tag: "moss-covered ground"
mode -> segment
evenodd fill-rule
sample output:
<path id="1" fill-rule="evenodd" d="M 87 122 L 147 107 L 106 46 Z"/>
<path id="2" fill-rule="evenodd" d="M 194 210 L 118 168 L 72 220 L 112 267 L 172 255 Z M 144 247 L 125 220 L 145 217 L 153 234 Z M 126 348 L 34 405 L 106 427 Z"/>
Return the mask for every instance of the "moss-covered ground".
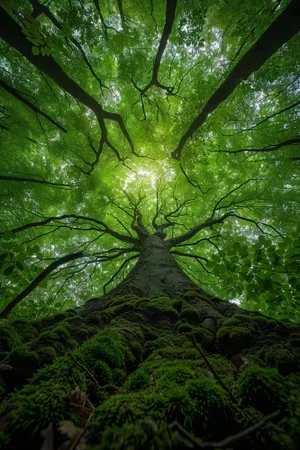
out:
<path id="1" fill-rule="evenodd" d="M 5 450 L 17 450 L 27 448 L 40 450 L 44 446 L 50 450 L 86 449 L 91 450 L 152 450 L 201 448 L 203 442 L 217 442 L 233 435 L 229 446 L 224 442 L 209 448 L 296 450 L 300 448 L 300 328 L 250 313 L 225 316 L 220 313 L 209 316 L 192 294 L 174 300 L 166 297 L 152 299 L 129 296 L 115 299 L 102 311 L 73 310 L 35 322 L 19 321 L 3 321 L 0 325 L 1 426 L 0 443 Z M 243 430 L 249 430 L 242 437 L 237 434 Z M 273 413 L 269 421 L 260 422 Z M 253 432 L 249 427 L 259 424 Z"/>

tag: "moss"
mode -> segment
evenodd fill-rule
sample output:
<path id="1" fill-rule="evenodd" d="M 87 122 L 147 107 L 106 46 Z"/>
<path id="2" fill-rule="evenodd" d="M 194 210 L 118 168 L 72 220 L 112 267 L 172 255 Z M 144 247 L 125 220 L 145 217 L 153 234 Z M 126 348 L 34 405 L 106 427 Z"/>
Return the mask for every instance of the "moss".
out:
<path id="1" fill-rule="evenodd" d="M 189 333 L 191 332 L 193 327 L 191 327 L 193 326 L 187 323 L 182 323 L 177 327 L 179 332 L 182 333 Z"/>
<path id="2" fill-rule="evenodd" d="M 255 433 L 250 434 L 243 439 L 243 447 L 241 448 L 260 450 L 270 449 L 275 450 L 298 450 L 290 435 L 280 427 L 270 421 L 258 429 Z M 237 414 L 237 421 L 242 430 L 249 427 L 264 419 L 264 415 L 256 409 L 252 407 L 243 408 L 243 414 Z"/>
<path id="3" fill-rule="evenodd" d="M 144 302 L 139 305 L 140 309 L 145 311 L 146 317 L 161 319 L 162 317 L 166 317 L 172 320 L 178 320 L 179 316 L 178 312 L 171 306 L 170 299 L 158 298 L 159 299 L 154 299 L 150 302 L 149 300 Z"/>
<path id="4" fill-rule="evenodd" d="M 5 352 L 9 351 L 15 347 L 19 346 L 22 342 L 20 337 L 15 329 L 10 325 L 6 323 L 0 323 L 0 352 Z"/>
<path id="5" fill-rule="evenodd" d="M 126 373 L 124 370 L 117 368 L 112 370 L 112 380 L 113 384 L 118 385 L 119 385 L 123 382 L 126 377 Z"/>
<path id="6" fill-rule="evenodd" d="M 102 435 L 101 440 L 101 444 L 87 447 L 87 450 L 131 450 L 135 449 L 144 450 L 180 450 L 184 448 L 184 440 L 178 433 L 174 433 L 168 426 L 166 422 L 155 423 L 153 420 L 147 419 L 145 420 L 139 420 L 133 424 L 134 423 L 125 423 L 122 427 L 112 426 L 106 429 Z"/>
<path id="7" fill-rule="evenodd" d="M 300 346 L 300 334 L 296 333 L 292 333 L 289 337 L 289 342 L 292 346 L 297 347 L 299 348 Z"/>
<path id="8" fill-rule="evenodd" d="M 108 382 L 112 380 L 112 373 L 110 368 L 106 362 L 99 360 L 99 361 L 95 361 L 95 363 L 93 365 L 93 369 L 95 376 L 99 383 L 100 382 Z"/>
<path id="9" fill-rule="evenodd" d="M 172 343 L 172 335 L 162 335 L 156 339 L 149 341 L 151 342 L 146 342 L 144 346 L 144 355 L 147 355 L 151 353 L 155 350 L 169 345 Z"/>
<path id="10" fill-rule="evenodd" d="M 228 327 L 224 326 L 218 330 L 217 335 L 217 341 L 221 348 L 229 355 L 234 355 L 238 353 L 244 349 L 249 347 L 253 341 L 254 336 L 256 331 L 252 328 L 238 327 Z"/>
<path id="11" fill-rule="evenodd" d="M 185 303 L 182 299 L 178 299 L 174 301 L 173 300 L 172 307 L 175 308 L 178 312 L 179 313 L 180 313 Z"/>
<path id="12" fill-rule="evenodd" d="M 180 385 L 184 385 L 187 380 L 195 378 L 196 373 L 192 370 L 185 364 L 166 364 L 156 371 L 156 376 L 158 379 L 158 385 L 168 387 L 172 384 Z"/>
<path id="13" fill-rule="evenodd" d="M 195 413 L 195 421 L 196 427 L 194 431 L 199 435 L 205 436 L 207 439 L 211 436 L 219 436 L 228 434 L 228 430 L 226 428 L 230 422 L 232 414 L 232 409 L 231 402 L 224 390 L 213 380 L 205 378 L 201 378 L 199 379 L 189 380 L 186 384 L 186 391 L 195 403 L 196 412 Z"/>
<path id="14" fill-rule="evenodd" d="M 192 332 L 198 342 L 199 342 L 206 348 L 207 348 L 212 344 L 214 340 L 214 336 L 213 333 L 212 333 L 206 329 L 201 327 L 197 327 L 192 329 Z"/>
<path id="15" fill-rule="evenodd" d="M 275 328 L 277 324 L 276 320 L 258 315 L 239 314 L 235 314 L 231 319 L 227 319 L 224 323 L 225 326 L 230 325 L 231 325 L 230 321 L 239 322 L 237 323 L 243 326 L 247 326 L 247 324 L 253 327 L 253 326 L 259 329 L 264 329 L 266 328 L 273 329 Z M 232 322 L 232 325 L 238 324 Z"/>
<path id="16" fill-rule="evenodd" d="M 96 312 L 98 311 L 91 313 L 87 315 L 84 319 L 85 323 L 92 324 L 92 325 L 101 326 L 103 322 L 103 314 L 100 312 Z"/>
<path id="17" fill-rule="evenodd" d="M 151 383 L 150 377 L 143 367 L 142 367 L 136 371 L 129 376 L 128 380 L 125 385 L 125 388 L 131 391 L 140 390 L 138 389 L 143 389 L 149 386 Z"/>
<path id="18" fill-rule="evenodd" d="M 167 394 L 167 408 L 166 415 L 169 422 L 173 421 L 177 421 L 183 424 L 186 428 L 191 429 L 194 421 L 194 415 L 197 410 L 196 409 L 194 401 L 191 398 L 185 387 L 176 385 L 175 387 L 171 386 Z"/>
<path id="19" fill-rule="evenodd" d="M 195 308 L 191 306 L 190 306 L 183 308 L 180 314 L 180 319 L 184 319 L 188 322 L 194 324 L 195 324 L 199 323 L 200 319 L 200 315 L 199 311 Z"/>
<path id="20" fill-rule="evenodd" d="M 199 354 L 197 350 L 192 346 L 182 348 L 174 346 L 170 346 L 166 347 L 163 347 L 159 349 L 154 351 L 147 359 L 147 361 L 150 360 L 161 360 L 162 358 L 172 360 L 179 359 L 186 360 L 190 359 L 192 360 L 199 359 Z"/>
<path id="21" fill-rule="evenodd" d="M 270 347 L 265 347 L 257 353 L 257 356 L 264 360 L 265 363 L 270 367 L 276 367 L 281 375 L 287 375 L 292 372 L 296 372 L 300 370 L 300 349 L 293 347 L 290 343 L 282 344 L 276 344 Z"/>
<path id="22" fill-rule="evenodd" d="M 15 407 L 10 411 L 10 415 L 14 429 L 19 429 L 23 430 L 28 427 L 32 429 L 45 426 L 52 422 L 56 423 L 56 422 L 65 418 L 67 410 L 69 394 L 69 389 L 62 385 L 50 382 L 45 382 L 40 386 L 35 386 L 31 384 L 27 385 L 20 391 L 12 395 L 11 402 Z"/>
<path id="23" fill-rule="evenodd" d="M 280 375 L 276 369 L 264 368 L 254 366 L 249 368 L 248 368 L 240 375 L 236 389 L 236 394 L 243 403 L 253 406 L 264 413 L 268 413 L 277 409 L 282 403 L 281 399 L 285 399 L 287 395 L 287 391 L 284 378 Z"/>
<path id="24" fill-rule="evenodd" d="M 220 319 L 222 320 L 217 323 L 219 323 L 223 326 L 227 326 L 230 327 L 235 326 L 239 326 L 241 322 L 239 319 L 235 318 L 230 318 L 228 319 Z"/>
<path id="25" fill-rule="evenodd" d="M 163 410 L 165 403 L 165 398 L 161 395 L 141 392 L 136 394 L 126 394 L 114 395 L 97 407 L 95 411 L 95 415 L 90 425 L 91 434 L 98 440 L 102 433 L 107 427 L 114 426 L 120 427 L 125 423 L 129 423 L 133 424 L 142 419 L 147 418 L 154 420 L 159 420 L 164 417 Z"/>
<path id="26" fill-rule="evenodd" d="M 30 373 L 37 369 L 39 365 L 39 357 L 38 353 L 31 351 L 24 345 L 18 348 L 17 348 L 10 353 L 9 358 L 10 363 L 13 367 L 21 370 L 25 372 Z"/>
<path id="27" fill-rule="evenodd" d="M 27 342 L 27 341 L 35 339 L 38 335 L 39 334 L 37 329 L 30 322 L 23 320 L 16 320 L 12 322 L 12 325 L 20 336 L 21 336 L 23 342 Z"/>
<path id="28" fill-rule="evenodd" d="M 46 346 L 39 349 L 38 354 L 42 365 L 43 364 L 48 364 L 52 363 L 55 359 L 56 358 L 56 354 L 55 349 L 49 346 Z"/>
<path id="29" fill-rule="evenodd" d="M 93 371 L 97 361 L 103 361 L 111 368 L 124 368 L 126 358 L 128 359 L 130 353 L 128 349 L 122 341 L 122 336 L 120 332 L 112 327 L 99 332 L 95 337 L 85 343 L 79 348 L 74 351 L 74 356 L 83 362 L 89 369 Z"/>
<path id="30" fill-rule="evenodd" d="M 6 411 L 10 416 L 10 426 L 13 432 L 26 429 L 31 434 L 35 429 L 45 427 L 51 422 L 55 423 L 60 420 L 68 418 L 69 395 L 74 385 L 74 381 L 85 390 L 85 378 L 80 370 L 73 367 L 74 363 L 70 357 L 59 357 L 53 364 L 45 366 L 36 373 L 27 385 L 12 395 L 6 407 Z"/>

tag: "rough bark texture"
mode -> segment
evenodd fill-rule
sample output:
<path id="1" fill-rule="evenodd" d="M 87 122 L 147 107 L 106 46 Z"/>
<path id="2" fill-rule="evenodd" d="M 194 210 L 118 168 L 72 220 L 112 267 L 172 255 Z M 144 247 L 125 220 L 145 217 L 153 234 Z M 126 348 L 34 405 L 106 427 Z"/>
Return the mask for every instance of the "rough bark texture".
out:
<path id="1" fill-rule="evenodd" d="M 158 297 L 164 295 L 174 298 L 176 295 L 189 290 L 197 290 L 203 292 L 183 271 L 171 255 L 165 242 L 161 240 L 158 236 L 153 235 L 146 238 L 142 244 L 142 249 L 137 263 L 133 269 L 121 283 L 109 293 L 109 298 L 131 294 L 137 295 L 139 297 Z M 90 300 L 86 305 L 92 305 Z"/>
<path id="2" fill-rule="evenodd" d="M 24 450 L 24 441 L 30 450 L 80 450 L 149 450 L 204 448 L 297 450 L 300 445 L 300 363 L 300 327 L 267 318 L 258 313 L 248 312 L 233 304 L 206 296 L 182 271 L 170 255 L 165 244 L 156 235 L 145 239 L 139 261 L 131 273 L 109 296 L 87 302 L 85 308 L 72 310 L 36 321 L 17 320 L 0 322 L 0 373 L 2 381 L 2 397 L 0 441 L 5 450 Z"/>

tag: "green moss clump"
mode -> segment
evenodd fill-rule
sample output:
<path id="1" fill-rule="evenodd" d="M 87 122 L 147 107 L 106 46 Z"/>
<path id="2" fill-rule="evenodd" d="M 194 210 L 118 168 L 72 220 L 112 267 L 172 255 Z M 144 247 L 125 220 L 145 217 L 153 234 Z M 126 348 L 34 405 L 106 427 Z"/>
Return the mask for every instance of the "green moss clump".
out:
<path id="1" fill-rule="evenodd" d="M 191 325 L 187 323 L 180 323 L 178 327 L 177 328 L 180 333 L 191 333 L 192 329 L 193 329 L 192 325 Z"/>
<path id="2" fill-rule="evenodd" d="M 136 371 L 130 375 L 125 385 L 125 386 L 128 390 L 133 391 L 146 388 L 147 387 L 151 384 L 150 376 L 149 375 L 142 366 L 141 368 Z"/>
<path id="3" fill-rule="evenodd" d="M 280 375 L 276 369 L 268 368 L 262 368 L 255 366 L 248 368 L 243 372 L 239 378 L 236 390 L 237 397 L 241 399 L 243 403 L 253 406 L 264 413 L 268 413 L 275 410 L 277 408 L 282 404 L 282 399 L 286 399 L 287 393 L 285 379 Z"/>
<path id="4" fill-rule="evenodd" d="M 204 434 L 208 439 L 211 436 L 223 436 L 229 432 L 225 431 L 231 421 L 232 411 L 232 404 L 226 392 L 213 380 L 205 378 L 189 380 L 186 384 L 186 391 L 195 403 L 196 412 L 195 413 L 195 421 L 196 427 L 194 431 L 200 436 Z"/>
<path id="5" fill-rule="evenodd" d="M 182 299 L 178 299 L 174 301 L 173 300 L 172 307 L 175 308 L 178 312 L 179 313 L 180 313 L 183 307 L 183 306 L 185 303 Z"/>
<path id="6" fill-rule="evenodd" d="M 55 349 L 49 346 L 46 346 L 39 349 L 38 354 L 42 365 L 43 364 L 49 364 L 55 361 L 56 355 Z"/>
<path id="7" fill-rule="evenodd" d="M 196 412 L 195 402 L 191 398 L 187 390 L 184 386 L 172 385 L 167 393 L 167 408 L 166 415 L 169 421 L 177 421 L 183 424 L 186 428 L 191 429 L 194 421 L 194 415 Z"/>
<path id="8" fill-rule="evenodd" d="M 39 427 L 47 426 L 51 422 L 55 423 L 65 418 L 66 416 L 68 403 L 69 393 L 68 385 L 64 386 L 59 384 L 56 384 L 52 381 L 50 381 L 38 386 L 31 384 L 26 385 L 22 390 L 12 395 L 11 402 L 14 406 L 10 412 L 12 423 L 11 423 L 15 430 L 23 430 L 27 428 L 33 429 Z"/>
<path id="9" fill-rule="evenodd" d="M 196 373 L 192 370 L 185 364 L 175 364 L 177 363 L 172 364 L 162 364 L 160 368 L 156 372 L 156 376 L 158 379 L 158 385 L 161 386 L 167 387 L 169 388 L 171 384 L 181 385 L 185 384 L 187 380 L 195 378 Z"/>
<path id="10" fill-rule="evenodd" d="M 98 360 L 97 362 L 96 360 L 93 366 L 93 369 L 95 376 L 99 382 L 110 382 L 112 379 L 112 373 L 110 368 L 107 363 L 101 360 Z"/>
<path id="11" fill-rule="evenodd" d="M 202 343 L 200 344 L 207 348 L 208 347 L 214 342 L 214 335 L 210 331 L 202 327 L 192 328 L 192 332 L 198 342 Z"/>
<path id="12" fill-rule="evenodd" d="M 232 327 L 224 326 L 218 330 L 217 335 L 217 341 L 221 348 L 229 355 L 234 355 L 240 352 L 244 349 L 249 347 L 252 344 L 255 333 L 255 331 L 253 328 L 237 327 Z"/>
<path id="13" fill-rule="evenodd" d="M 95 415 L 90 425 L 90 429 L 92 434 L 96 439 L 98 441 L 101 434 L 107 427 L 114 426 L 120 427 L 125 423 L 129 423 L 133 424 L 142 419 L 148 418 L 156 421 L 164 418 L 163 410 L 166 400 L 162 395 L 149 393 L 142 392 L 135 394 L 126 394 L 114 395 L 97 407 L 95 411 Z"/>
<path id="14" fill-rule="evenodd" d="M 285 344 L 276 344 L 270 347 L 265 347 L 257 353 L 257 356 L 263 359 L 266 364 L 270 367 L 276 367 L 281 375 L 287 375 L 292 372 L 296 372 L 300 370 L 300 349 L 294 347 L 289 343 Z"/>
<path id="15" fill-rule="evenodd" d="M 161 319 L 162 317 L 166 317 L 172 320 L 178 320 L 179 316 L 178 312 L 171 305 L 170 298 L 162 298 L 154 299 L 151 301 L 145 301 L 139 305 L 140 309 L 145 311 L 146 316 L 153 318 Z"/>
<path id="16" fill-rule="evenodd" d="M 116 328 L 108 328 L 101 331 L 93 338 L 85 343 L 79 348 L 74 351 L 74 356 L 80 360 L 86 367 L 92 371 L 94 371 L 97 362 L 102 361 L 106 363 L 111 368 L 124 368 L 126 359 L 128 360 L 131 355 L 130 351 L 122 340 L 122 335 Z"/>
<path id="17" fill-rule="evenodd" d="M 24 371 L 24 373 L 31 373 L 38 368 L 39 364 L 39 357 L 38 353 L 31 351 L 24 345 L 17 348 L 10 353 L 9 358 L 10 363 L 13 367 L 18 369 Z"/>
<path id="18" fill-rule="evenodd" d="M 134 423 L 126 423 L 120 427 L 114 426 L 105 429 L 101 437 L 101 444 L 94 446 L 88 447 L 87 450 L 131 450 L 135 449 L 144 450 L 181 450 L 184 446 L 184 440 L 178 433 L 174 433 L 168 426 L 166 422 L 157 423 L 150 419 L 143 420 L 139 420 Z"/>
<path id="19" fill-rule="evenodd" d="M 188 322 L 194 324 L 198 324 L 200 320 L 200 314 L 198 310 L 192 306 L 188 306 L 183 309 L 182 310 L 180 314 L 180 319 L 184 319 Z"/>
<path id="20" fill-rule="evenodd" d="M 35 339 L 38 335 L 39 334 L 37 329 L 30 322 L 23 320 L 16 320 L 12 322 L 12 325 L 20 336 L 23 342 L 27 342 L 27 341 Z"/>
<path id="21" fill-rule="evenodd" d="M 22 342 L 20 337 L 16 330 L 10 325 L 6 323 L 1 323 L 0 326 L 0 352 L 6 352 L 11 350 L 15 347 L 19 346 Z"/>

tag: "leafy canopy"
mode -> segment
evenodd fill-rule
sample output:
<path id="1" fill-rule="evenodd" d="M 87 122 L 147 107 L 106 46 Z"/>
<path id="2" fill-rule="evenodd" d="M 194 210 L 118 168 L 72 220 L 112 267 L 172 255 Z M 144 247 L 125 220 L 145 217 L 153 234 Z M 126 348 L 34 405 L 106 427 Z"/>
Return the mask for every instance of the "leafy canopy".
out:
<path id="1" fill-rule="evenodd" d="M 299 206 L 299 69 L 300 53 L 299 36 L 293 28 L 293 20 L 289 18 L 291 31 L 282 26 L 282 41 L 272 50 L 265 33 L 280 24 L 289 7 L 298 11 L 294 1 L 187 0 L 183 2 L 172 0 L 121 0 L 115 1 L 55 0 L 51 2 L 1 0 L 0 67 L 1 199 L 1 310 L 50 264 L 63 257 L 84 250 L 84 259 L 67 261 L 49 274 L 15 310 L 14 315 L 44 315 L 77 305 L 113 286 L 134 266 L 138 252 L 132 252 L 130 243 L 120 241 L 93 222 L 73 217 L 49 221 L 42 226 L 13 231 L 27 224 L 67 214 L 96 219 L 117 232 L 129 235 L 134 206 L 138 204 L 150 229 L 155 214 L 158 222 L 168 219 L 176 224 L 168 230 L 168 237 L 177 236 L 213 217 L 218 218 L 227 213 L 234 214 L 214 226 L 208 227 L 175 250 L 174 255 L 187 273 L 208 292 L 275 316 L 298 319 L 299 293 L 299 222 L 296 217 Z M 250 51 L 260 38 L 263 55 L 253 57 Z M 248 72 L 241 77 L 243 60 L 247 62 Z"/>

